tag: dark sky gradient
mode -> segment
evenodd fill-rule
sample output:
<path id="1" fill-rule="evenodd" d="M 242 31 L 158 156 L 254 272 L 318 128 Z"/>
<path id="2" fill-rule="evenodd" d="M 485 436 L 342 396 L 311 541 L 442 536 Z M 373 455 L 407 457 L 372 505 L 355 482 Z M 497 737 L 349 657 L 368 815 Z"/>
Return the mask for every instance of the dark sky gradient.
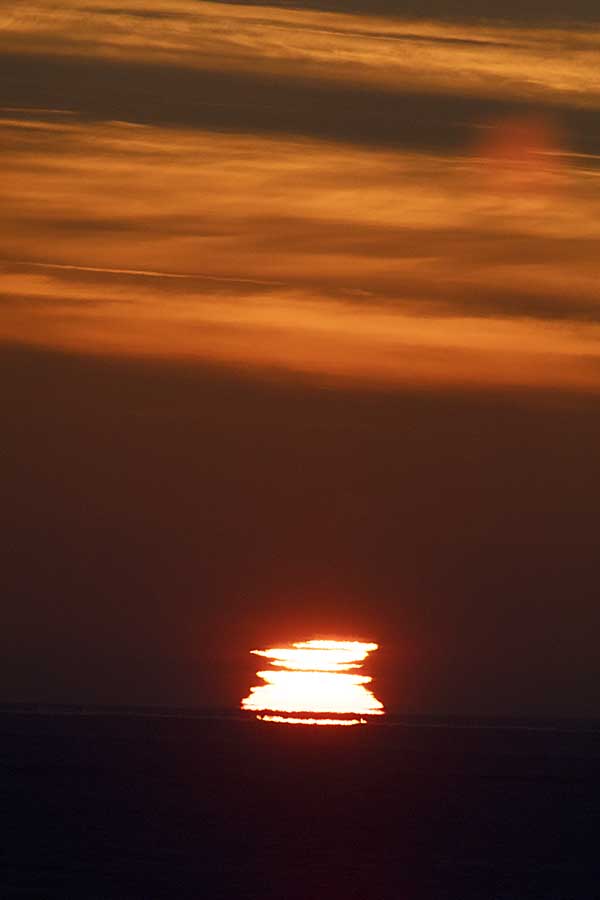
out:
<path id="1" fill-rule="evenodd" d="M 0 2 L 0 162 L 3 167 L 0 232 L 0 467 L 3 611 L 0 639 L 0 701 L 236 706 L 255 672 L 250 648 L 320 635 L 377 640 L 382 648 L 371 660 L 377 694 L 391 710 L 420 713 L 597 715 L 600 705 L 598 523 L 600 504 L 600 126 L 600 76 L 596 2 L 522 4 L 351 2 L 254 5 L 131 0 L 128 5 L 38 0 L 24 8 Z"/>
<path id="2" fill-rule="evenodd" d="M 2 631 L 3 699 L 227 705 L 236 702 L 249 668 L 247 648 L 312 632 L 375 636 L 383 645 L 377 661 L 379 692 L 390 707 L 410 711 L 594 714 L 598 703 L 597 509 L 600 449 L 596 398 L 539 395 L 341 390 L 282 379 L 278 383 L 189 366 L 116 362 L 6 348 L 2 355 L 2 398 L 5 426 L 3 465 L 8 491 L 1 511 L 5 536 L 4 596 L 9 599 Z"/>

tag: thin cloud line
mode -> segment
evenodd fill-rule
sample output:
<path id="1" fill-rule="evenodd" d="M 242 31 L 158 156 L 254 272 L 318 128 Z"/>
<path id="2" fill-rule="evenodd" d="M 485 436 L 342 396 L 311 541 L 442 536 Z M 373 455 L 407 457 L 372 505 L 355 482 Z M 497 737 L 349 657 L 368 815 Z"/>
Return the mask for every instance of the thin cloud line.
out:
<path id="1" fill-rule="evenodd" d="M 223 276 L 200 273 L 177 273 L 148 270 L 86 266 L 70 264 L 47 263 L 25 260 L 16 260 L 2 259 L 0 263 L 7 265 L 18 265 L 52 269 L 90 272 L 104 274 L 131 275 L 155 278 L 164 278 L 190 280 L 205 280 L 219 282 L 250 284 L 265 286 L 286 286 L 287 282 L 274 280 L 263 280 L 239 277 Z"/>

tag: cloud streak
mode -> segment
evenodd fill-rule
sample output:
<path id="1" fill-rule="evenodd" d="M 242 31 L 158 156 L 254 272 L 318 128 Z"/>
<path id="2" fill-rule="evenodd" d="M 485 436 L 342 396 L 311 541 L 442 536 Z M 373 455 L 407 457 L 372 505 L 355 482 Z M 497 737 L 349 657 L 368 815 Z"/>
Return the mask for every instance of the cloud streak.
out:
<path id="1" fill-rule="evenodd" d="M 58 9 L 54 3 L 38 1 L 16 10 L 12 3 L 0 17 L 3 34 L 3 49 L 13 53 L 17 46 L 38 53 L 96 56 L 109 60 L 133 60 L 205 70 L 251 72 L 304 79 L 308 77 L 346 82 L 393 91 L 445 91 L 451 78 L 453 91 L 471 95 L 597 107 L 600 101 L 600 40 L 584 23 L 567 25 L 559 23 L 541 29 L 531 25 L 464 23 L 391 18 L 273 7 L 202 2 L 151 0 L 132 0 L 124 9 L 113 9 L 93 0 L 74 0 Z"/>

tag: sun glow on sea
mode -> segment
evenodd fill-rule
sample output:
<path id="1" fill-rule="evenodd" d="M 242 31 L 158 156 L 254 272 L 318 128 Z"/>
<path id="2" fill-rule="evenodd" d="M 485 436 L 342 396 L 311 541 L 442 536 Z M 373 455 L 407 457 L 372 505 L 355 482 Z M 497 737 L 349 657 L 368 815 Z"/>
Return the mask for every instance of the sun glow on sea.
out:
<path id="1" fill-rule="evenodd" d="M 248 696 L 241 701 L 242 709 L 256 712 L 258 720 L 285 724 L 324 725 L 350 725 L 367 724 L 367 716 L 384 715 L 383 705 L 366 686 L 372 682 L 371 676 L 357 674 L 369 653 L 378 649 L 378 644 L 355 641 L 309 640 L 294 643 L 290 646 L 251 651 L 254 655 L 268 659 L 273 668 L 258 671 L 257 675 L 264 684 L 252 687 Z"/>

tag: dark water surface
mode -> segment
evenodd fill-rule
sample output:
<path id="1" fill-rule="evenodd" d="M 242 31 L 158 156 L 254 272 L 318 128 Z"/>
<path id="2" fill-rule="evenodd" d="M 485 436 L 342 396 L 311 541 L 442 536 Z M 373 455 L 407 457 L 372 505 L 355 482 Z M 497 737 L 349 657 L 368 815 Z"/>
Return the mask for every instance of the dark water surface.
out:
<path id="1" fill-rule="evenodd" d="M 80 898 L 277 898 L 293 900 L 452 898 L 583 900 L 600 897 L 600 730 L 591 725 L 564 725 L 407 720 L 346 729 L 267 725 L 234 717 L 36 713 L 9 712 L 0 715 L 0 832 L 3 836 L 0 861 L 0 897 Z"/>

